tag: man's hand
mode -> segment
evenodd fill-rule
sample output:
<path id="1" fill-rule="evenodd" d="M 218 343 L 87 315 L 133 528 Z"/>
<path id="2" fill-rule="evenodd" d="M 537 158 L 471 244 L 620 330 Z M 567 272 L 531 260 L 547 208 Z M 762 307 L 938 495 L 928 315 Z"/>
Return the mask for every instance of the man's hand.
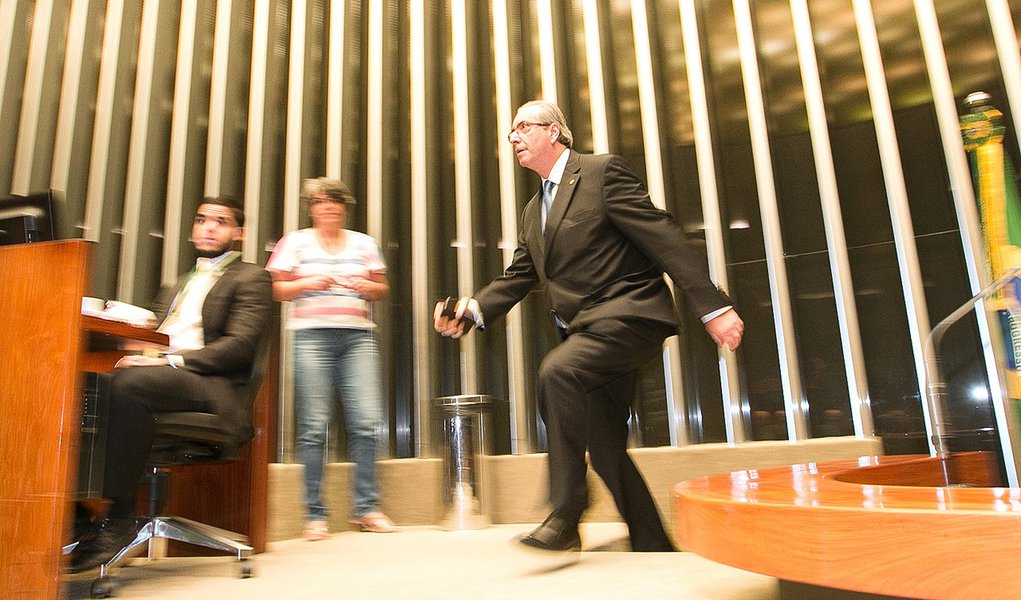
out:
<path id="1" fill-rule="evenodd" d="M 121 358 L 115 365 L 116 368 L 134 367 L 141 366 L 165 366 L 169 365 L 169 360 L 165 357 L 153 357 L 142 355 L 129 355 Z"/>
<path id="2" fill-rule="evenodd" d="M 705 328 L 718 347 L 725 347 L 731 351 L 735 350 L 740 344 L 742 339 L 744 328 L 744 323 L 735 310 L 731 309 L 720 315 L 705 323 Z"/>
<path id="3" fill-rule="evenodd" d="M 443 301 L 437 302 L 434 311 L 434 329 L 443 336 L 450 337 L 456 339 L 460 337 L 470 329 L 474 322 L 470 317 L 465 318 L 465 313 L 472 299 L 468 297 L 462 297 L 455 303 L 453 317 L 448 312 L 444 313 L 444 308 L 447 302 Z"/>

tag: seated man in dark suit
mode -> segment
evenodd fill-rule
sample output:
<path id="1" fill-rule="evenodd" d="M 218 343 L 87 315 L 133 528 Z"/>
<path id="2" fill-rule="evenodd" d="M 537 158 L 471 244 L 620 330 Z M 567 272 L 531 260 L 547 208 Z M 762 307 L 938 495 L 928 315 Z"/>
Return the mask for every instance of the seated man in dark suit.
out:
<path id="1" fill-rule="evenodd" d="M 108 514 L 72 552 L 71 571 L 82 572 L 106 563 L 135 537 L 138 528 L 133 512 L 135 487 L 144 473 L 153 438 L 154 412 L 195 411 L 216 414 L 240 442 L 252 438 L 250 399 L 241 392 L 250 375 L 260 339 L 268 326 L 272 301 L 270 273 L 258 266 L 240 261 L 240 252 L 231 250 L 243 234 L 244 213 L 231 198 L 206 198 L 198 208 L 190 236 L 199 256 L 196 265 L 173 286 L 160 289 L 153 311 L 163 320 L 158 329 L 170 337 L 170 354 L 128 356 L 119 361 L 110 386 L 109 419 L 103 494 L 112 501 Z"/>

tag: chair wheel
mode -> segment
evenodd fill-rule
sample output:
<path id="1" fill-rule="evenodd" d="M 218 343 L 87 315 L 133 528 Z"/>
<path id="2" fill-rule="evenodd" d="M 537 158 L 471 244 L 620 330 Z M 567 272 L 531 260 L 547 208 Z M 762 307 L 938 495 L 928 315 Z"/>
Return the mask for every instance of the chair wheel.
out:
<path id="1" fill-rule="evenodd" d="M 103 598 L 109 598 L 113 596 L 114 588 L 114 582 L 108 577 L 101 577 L 93 581 L 90 592 L 90 598 L 102 599 Z"/>
<path id="2" fill-rule="evenodd" d="M 239 564 L 238 571 L 238 575 L 240 579 L 245 579 L 250 578 L 254 575 L 252 566 L 247 561 L 243 561 Z"/>

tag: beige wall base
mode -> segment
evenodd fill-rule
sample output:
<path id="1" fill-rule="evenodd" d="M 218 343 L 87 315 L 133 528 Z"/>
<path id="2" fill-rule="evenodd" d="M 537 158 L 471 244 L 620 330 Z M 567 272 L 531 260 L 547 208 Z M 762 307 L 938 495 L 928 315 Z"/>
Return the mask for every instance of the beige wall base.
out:
<path id="1" fill-rule="evenodd" d="M 882 453 L 881 440 L 840 437 L 808 440 L 796 443 L 777 441 L 750 442 L 735 445 L 719 444 L 699 444 L 680 448 L 668 447 L 632 449 L 630 453 L 647 481 L 666 523 L 672 522 L 671 488 L 681 481 L 705 475 L 751 468 L 762 468 L 806 462 L 820 462 Z M 545 454 L 488 456 L 484 462 L 483 500 L 485 512 L 494 523 L 539 523 L 548 513 L 546 502 L 547 477 Z M 438 459 L 393 459 L 380 461 L 378 467 L 383 510 L 399 525 L 439 525 L 444 515 L 442 460 Z M 269 541 L 276 541 L 300 537 L 304 519 L 302 465 L 277 463 L 269 465 Z M 327 464 L 323 488 L 325 501 L 330 510 L 330 531 L 342 531 L 349 528 L 350 497 L 349 490 L 354 465 L 348 463 Z M 590 507 L 585 516 L 585 521 L 619 521 L 620 517 L 605 486 L 590 470 Z"/>

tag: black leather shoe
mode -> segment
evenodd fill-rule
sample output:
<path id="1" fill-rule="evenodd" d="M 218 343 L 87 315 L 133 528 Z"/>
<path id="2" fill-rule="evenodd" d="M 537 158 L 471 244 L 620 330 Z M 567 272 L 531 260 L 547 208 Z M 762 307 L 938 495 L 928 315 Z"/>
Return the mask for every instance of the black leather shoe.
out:
<path id="1" fill-rule="evenodd" d="M 530 533 L 519 538 L 520 543 L 530 548 L 550 552 L 581 551 L 581 545 L 577 521 L 565 519 L 553 513 L 538 527 Z"/>
<path id="2" fill-rule="evenodd" d="M 94 535 L 80 542 L 71 553 L 71 560 L 70 573 L 79 573 L 93 569 L 107 563 L 119 552 L 134 540 L 138 532 L 138 521 L 133 518 L 120 519 L 106 519 L 100 523 Z"/>

